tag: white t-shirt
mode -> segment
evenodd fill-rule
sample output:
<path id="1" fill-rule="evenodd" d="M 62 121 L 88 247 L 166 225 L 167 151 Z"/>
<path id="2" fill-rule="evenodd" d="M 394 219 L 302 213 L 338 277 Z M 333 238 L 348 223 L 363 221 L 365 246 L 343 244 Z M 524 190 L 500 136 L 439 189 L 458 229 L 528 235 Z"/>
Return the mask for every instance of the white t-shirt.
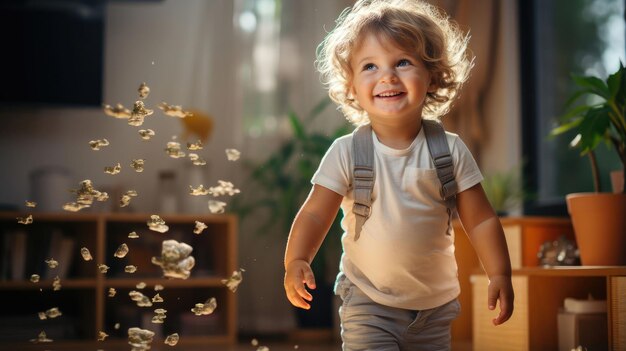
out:
<path id="1" fill-rule="evenodd" d="M 340 265 L 340 274 L 344 274 L 359 288 L 373 300 L 381 304 L 394 307 L 415 310 L 434 308 L 452 300 L 460 293 L 454 249 L 454 234 L 447 236 L 448 222 L 447 208 L 440 195 L 440 182 L 429 153 L 426 139 L 422 128 L 410 146 L 403 150 L 392 149 L 379 142 L 374 132 L 375 183 L 373 189 L 371 214 L 363 226 L 358 241 L 354 240 L 355 217 L 353 213 L 352 134 L 339 137 L 329 148 L 312 179 L 312 183 L 325 187 L 343 196 L 341 207 L 344 216 L 341 223 L 343 252 Z M 457 135 L 447 131 L 446 135 L 454 163 L 454 173 L 459 193 L 482 181 L 483 177 L 469 150 Z"/>

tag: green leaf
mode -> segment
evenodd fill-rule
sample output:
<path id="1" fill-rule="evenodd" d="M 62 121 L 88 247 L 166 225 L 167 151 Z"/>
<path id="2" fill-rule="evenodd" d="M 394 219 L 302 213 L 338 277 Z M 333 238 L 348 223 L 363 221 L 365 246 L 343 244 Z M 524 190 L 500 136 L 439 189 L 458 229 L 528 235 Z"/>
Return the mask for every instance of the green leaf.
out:
<path id="1" fill-rule="evenodd" d="M 323 112 L 331 102 L 330 98 L 327 97 L 323 99 L 316 105 L 313 108 L 310 112 L 306 120 L 307 122 L 311 122 L 313 120 Z"/>
<path id="2" fill-rule="evenodd" d="M 620 61 L 620 67 L 618 71 L 610 75 L 607 79 L 607 83 L 610 96 L 610 99 L 614 101 L 621 89 L 623 91 L 626 80 L 622 79 L 624 78 L 623 74 L 624 68 Z"/>
<path id="3" fill-rule="evenodd" d="M 595 106 L 584 105 L 580 105 L 568 111 L 563 115 L 559 117 L 559 120 L 564 123 L 572 119 L 573 118 L 584 115 L 587 111 L 593 108 Z"/>
<path id="4" fill-rule="evenodd" d="M 573 79 L 576 84 L 591 93 L 602 97 L 605 99 L 609 99 L 610 96 L 608 87 L 605 82 L 600 79 L 596 77 L 586 77 L 573 75 Z"/>
<path id="5" fill-rule="evenodd" d="M 307 137 L 304 126 L 300 121 L 298 117 L 295 112 L 291 111 L 288 113 L 288 117 L 294 133 L 295 137 L 299 140 L 305 140 L 308 138 Z"/>
<path id="6" fill-rule="evenodd" d="M 581 137 L 580 146 L 583 152 L 594 150 L 600 142 L 604 139 L 607 132 L 610 127 L 610 120 L 608 114 L 608 108 L 602 108 L 590 109 L 583 119 L 579 127 Z"/>
<path id="7" fill-rule="evenodd" d="M 570 130 L 579 126 L 583 120 L 584 119 L 580 117 L 575 119 L 574 119 L 567 123 L 563 124 L 556 128 L 552 129 L 549 135 L 552 137 L 562 134 Z"/>

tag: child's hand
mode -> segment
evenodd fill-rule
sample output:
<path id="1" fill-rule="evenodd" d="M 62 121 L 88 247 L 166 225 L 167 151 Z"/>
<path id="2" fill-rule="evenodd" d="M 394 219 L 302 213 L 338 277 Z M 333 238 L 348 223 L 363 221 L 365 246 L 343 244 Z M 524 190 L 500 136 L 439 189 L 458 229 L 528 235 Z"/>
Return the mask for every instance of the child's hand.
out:
<path id="1" fill-rule="evenodd" d="M 493 324 L 496 326 L 506 322 L 512 315 L 514 307 L 514 294 L 510 276 L 500 275 L 502 276 L 494 276 L 489 278 L 488 295 L 488 308 L 491 310 L 495 310 L 497 300 L 499 300 L 500 312 L 497 317 L 492 320 Z"/>
<path id="2" fill-rule="evenodd" d="M 315 278 L 308 262 L 301 260 L 294 260 L 287 265 L 284 281 L 284 286 L 287 297 L 293 306 L 309 310 L 311 306 L 305 301 L 312 301 L 312 295 L 304 287 L 305 282 L 309 289 L 315 289 Z"/>

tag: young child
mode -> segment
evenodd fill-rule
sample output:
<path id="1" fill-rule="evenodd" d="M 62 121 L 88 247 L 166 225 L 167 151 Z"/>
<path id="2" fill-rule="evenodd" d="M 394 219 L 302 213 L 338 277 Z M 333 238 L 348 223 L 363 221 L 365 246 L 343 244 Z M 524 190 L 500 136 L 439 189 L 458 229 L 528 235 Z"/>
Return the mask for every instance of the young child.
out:
<path id="1" fill-rule="evenodd" d="M 342 257 L 334 291 L 344 300 L 340 310 L 343 350 L 450 350 L 450 324 L 460 311 L 457 297 L 460 292 L 454 250 L 454 235 L 450 226 L 450 213 L 440 194 L 441 185 L 429 153 L 422 126 L 424 119 L 438 119 L 447 112 L 472 67 L 472 60 L 466 52 L 468 38 L 439 10 L 419 0 L 361 0 L 341 14 L 334 29 L 321 44 L 318 53 L 318 67 L 333 99 L 350 122 L 358 126 L 371 124 L 374 147 L 375 182 L 373 187 L 371 211 L 360 232 L 355 234 L 354 194 L 352 134 L 338 138 L 328 150 L 312 180 L 313 188 L 294 221 L 286 247 L 284 285 L 288 299 L 294 306 L 309 310 L 312 297 L 306 288 L 315 289 L 315 280 L 310 265 L 339 209 L 343 211 Z M 481 187 L 482 176 L 470 152 L 456 134 L 445 133 L 453 160 L 454 176 L 458 186 L 456 206 L 461 221 L 489 277 L 487 308 L 494 310 L 499 300 L 500 312 L 493 320 L 494 325 L 502 324 L 512 316 L 514 294 L 512 289 L 510 260 L 502 228 Z"/>

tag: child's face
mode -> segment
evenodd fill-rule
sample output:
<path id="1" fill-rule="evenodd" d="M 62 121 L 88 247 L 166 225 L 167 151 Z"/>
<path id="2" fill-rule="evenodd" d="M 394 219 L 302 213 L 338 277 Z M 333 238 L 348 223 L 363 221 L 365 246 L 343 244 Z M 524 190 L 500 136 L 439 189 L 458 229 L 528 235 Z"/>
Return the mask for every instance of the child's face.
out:
<path id="1" fill-rule="evenodd" d="M 433 91 L 430 75 L 422 61 L 410 53 L 389 43 L 382 43 L 376 35 L 368 33 L 354 50 L 350 63 L 352 74 L 351 87 L 350 91 L 362 108 L 367 112 L 372 123 L 387 121 L 401 122 L 421 117 L 422 108 L 427 92 Z"/>

